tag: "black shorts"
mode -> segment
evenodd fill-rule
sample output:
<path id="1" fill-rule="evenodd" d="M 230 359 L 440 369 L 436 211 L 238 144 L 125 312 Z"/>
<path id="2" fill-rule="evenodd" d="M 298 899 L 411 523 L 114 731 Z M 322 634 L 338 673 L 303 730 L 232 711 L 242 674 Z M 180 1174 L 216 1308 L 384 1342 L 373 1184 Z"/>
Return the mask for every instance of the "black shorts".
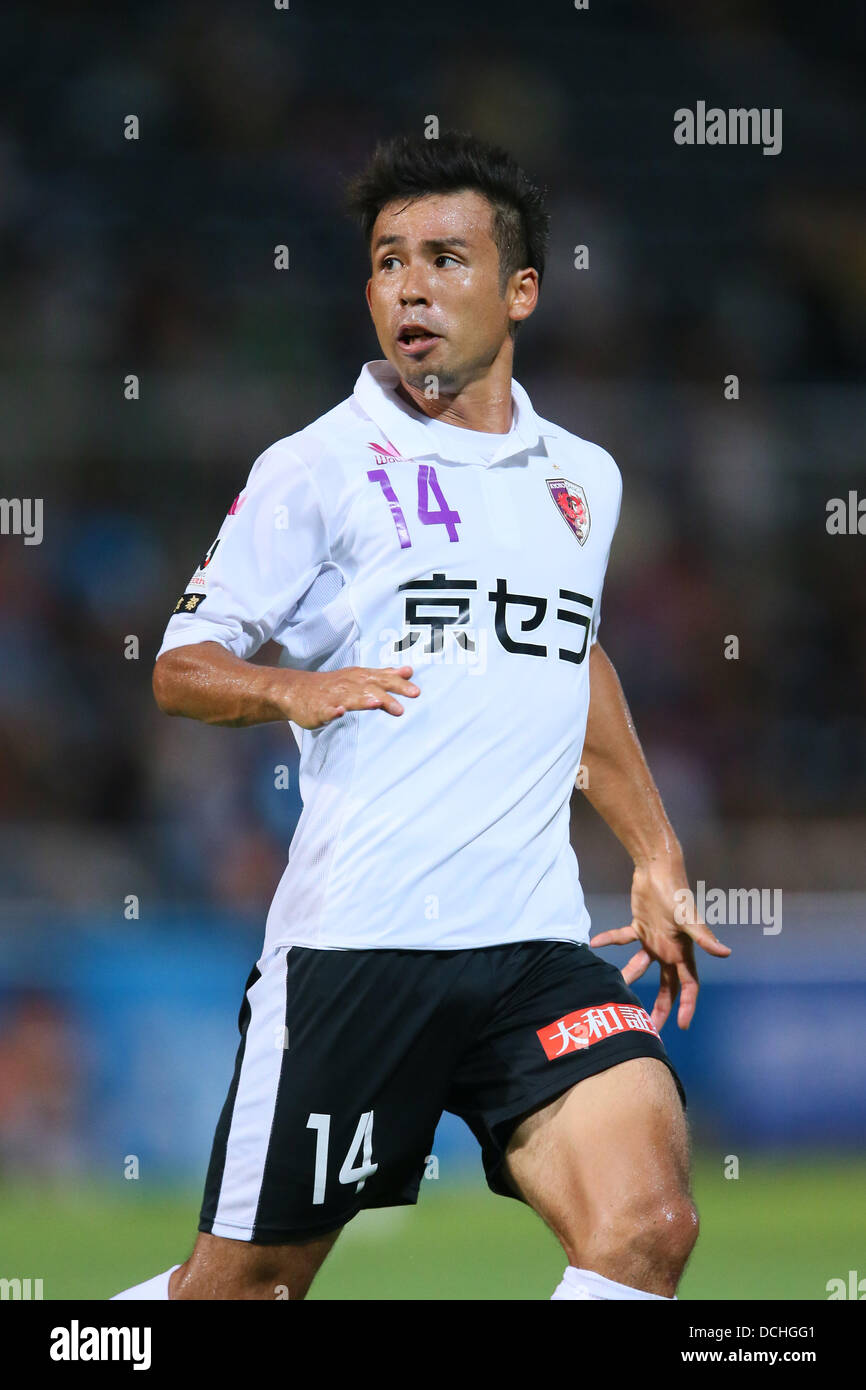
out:
<path id="1" fill-rule="evenodd" d="M 282 946 L 261 959 L 249 977 L 239 1018 L 241 1037 L 234 1075 L 214 1139 L 199 1228 L 203 1232 L 263 1244 L 296 1243 L 338 1229 L 364 1208 L 415 1203 L 442 1110 L 461 1116 L 479 1141 L 488 1184 L 495 1193 L 516 1197 L 501 1172 L 506 1146 L 519 1119 L 583 1079 L 632 1057 L 657 1057 L 671 1069 L 684 1106 L 684 1089 L 648 1016 L 618 970 L 583 944 L 552 941 L 527 942 L 455 951 L 378 949 L 341 951 Z"/>

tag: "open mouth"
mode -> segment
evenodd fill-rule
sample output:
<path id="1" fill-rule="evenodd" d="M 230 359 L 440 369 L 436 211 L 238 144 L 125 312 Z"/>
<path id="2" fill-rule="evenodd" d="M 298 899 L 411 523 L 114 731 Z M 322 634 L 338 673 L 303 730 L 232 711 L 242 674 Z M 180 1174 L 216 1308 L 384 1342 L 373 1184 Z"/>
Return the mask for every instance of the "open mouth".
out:
<path id="1" fill-rule="evenodd" d="M 439 339 L 439 335 L 432 333 L 425 327 L 421 325 L 406 325 L 399 330 L 397 337 L 397 343 L 404 352 L 413 356 L 418 355 L 430 349 Z"/>

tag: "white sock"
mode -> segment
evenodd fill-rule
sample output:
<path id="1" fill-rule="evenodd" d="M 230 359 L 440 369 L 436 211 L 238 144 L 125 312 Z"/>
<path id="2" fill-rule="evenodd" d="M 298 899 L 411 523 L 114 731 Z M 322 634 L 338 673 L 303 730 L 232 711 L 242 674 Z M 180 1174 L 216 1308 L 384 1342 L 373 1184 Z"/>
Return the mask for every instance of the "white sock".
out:
<path id="1" fill-rule="evenodd" d="M 551 1301 L 556 1300 L 630 1300 L 636 1299 L 670 1301 L 664 1296 L 643 1291 L 608 1279 L 595 1272 L 568 1266 L 560 1283 L 551 1297 Z"/>
<path id="2" fill-rule="evenodd" d="M 180 1265 L 175 1265 L 168 1270 L 144 1282 L 116 1294 L 108 1301 L 124 1300 L 147 1301 L 169 1301 L 169 1277 Z"/>

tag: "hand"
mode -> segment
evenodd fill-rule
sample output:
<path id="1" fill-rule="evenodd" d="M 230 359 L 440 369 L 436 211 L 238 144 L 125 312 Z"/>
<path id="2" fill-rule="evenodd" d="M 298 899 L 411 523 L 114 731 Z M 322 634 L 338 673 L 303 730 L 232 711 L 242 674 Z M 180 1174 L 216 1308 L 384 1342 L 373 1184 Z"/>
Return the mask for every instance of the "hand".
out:
<path id="1" fill-rule="evenodd" d="M 403 707 L 391 692 L 397 692 L 413 698 L 420 694 L 419 688 L 409 682 L 414 670 L 410 665 L 397 668 L 371 668 L 351 667 L 328 672 L 293 672 L 287 698 L 288 710 L 287 717 L 302 728 L 317 729 L 344 715 L 347 711 L 379 708 L 394 716 L 402 715 Z"/>
<path id="2" fill-rule="evenodd" d="M 604 932 L 590 939 L 590 947 L 620 944 L 635 940 L 642 941 L 643 948 L 630 958 L 622 972 L 626 984 L 630 985 L 644 974 L 653 960 L 660 963 L 660 984 L 652 1015 L 653 1024 L 660 1031 L 669 1015 L 678 992 L 680 999 L 677 1021 L 681 1029 L 688 1029 L 695 1011 L 699 987 L 694 951 L 695 942 L 713 956 L 724 957 L 732 953 L 694 913 L 694 899 L 690 896 L 681 907 L 683 890 L 690 891 L 682 858 L 660 858 L 635 867 L 631 893 L 632 921 L 630 925 Z"/>

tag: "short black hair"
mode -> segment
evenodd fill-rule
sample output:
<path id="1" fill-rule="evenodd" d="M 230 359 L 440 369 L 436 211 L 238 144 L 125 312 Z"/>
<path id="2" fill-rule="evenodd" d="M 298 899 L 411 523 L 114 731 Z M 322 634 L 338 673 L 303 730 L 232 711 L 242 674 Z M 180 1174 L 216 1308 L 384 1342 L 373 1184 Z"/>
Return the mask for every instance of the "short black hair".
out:
<path id="1" fill-rule="evenodd" d="M 487 143 L 465 131 L 446 131 L 433 140 L 417 134 L 396 136 L 378 144 L 367 166 L 346 184 L 346 211 L 359 223 L 368 248 L 377 216 L 386 203 L 403 198 L 412 199 L 432 194 L 474 190 L 486 197 L 493 209 L 492 234 L 500 255 L 500 293 L 504 293 L 508 278 L 517 270 L 527 266 L 536 269 L 540 285 L 544 270 L 549 234 L 549 216 L 544 207 L 544 195 L 503 148 Z"/>

